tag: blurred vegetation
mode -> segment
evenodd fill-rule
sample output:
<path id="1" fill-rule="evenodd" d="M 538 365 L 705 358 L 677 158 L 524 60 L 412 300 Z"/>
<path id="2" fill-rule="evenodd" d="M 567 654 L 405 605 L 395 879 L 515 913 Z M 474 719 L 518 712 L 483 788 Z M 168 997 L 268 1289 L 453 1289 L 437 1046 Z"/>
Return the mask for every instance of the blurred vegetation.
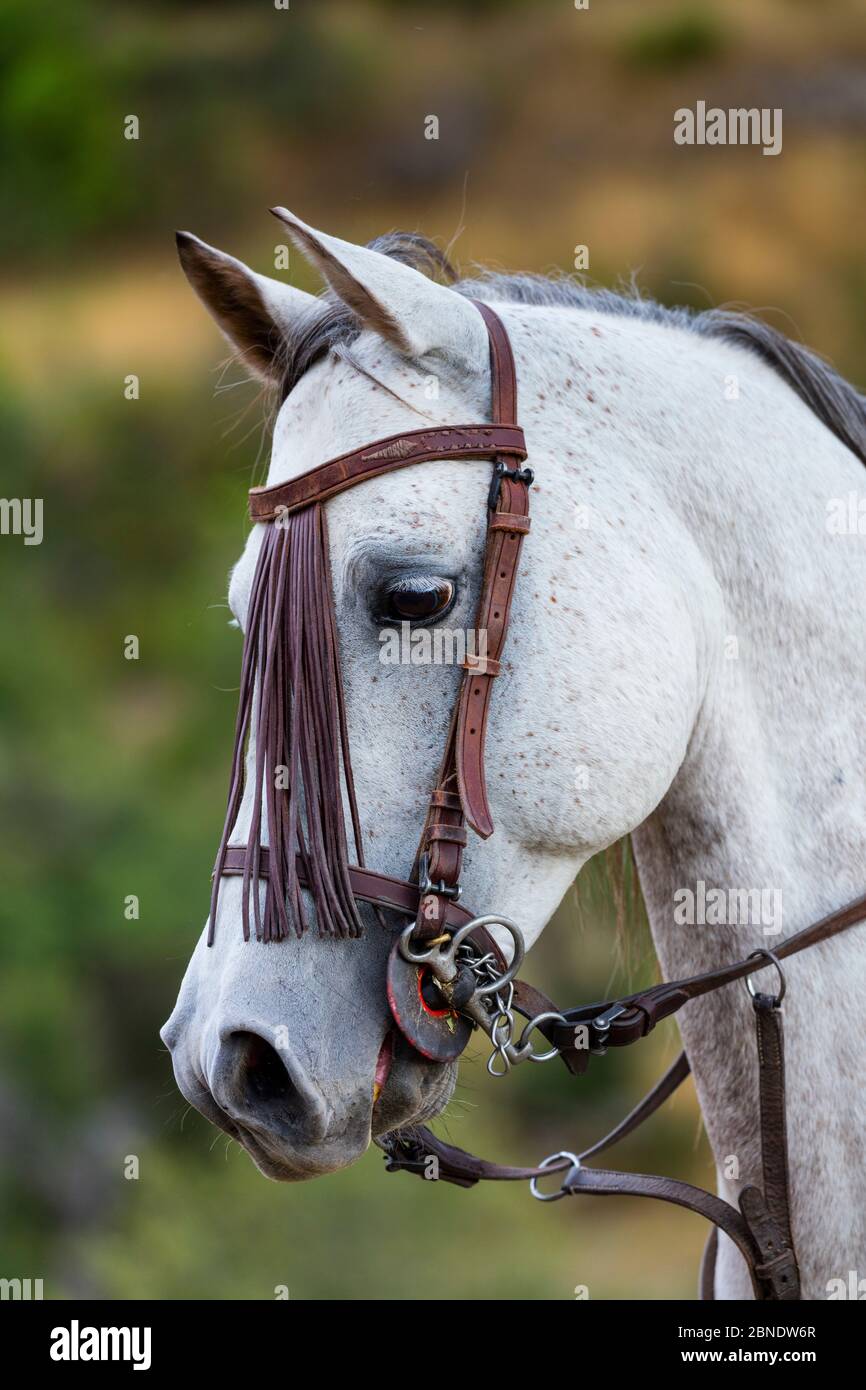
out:
<path id="1" fill-rule="evenodd" d="M 624 49 L 636 64 L 661 69 L 684 67 L 699 60 L 716 57 L 723 51 L 725 40 L 725 28 L 720 18 L 711 10 L 694 7 L 657 19 L 652 19 L 634 29 L 628 36 Z"/>
<path id="2" fill-rule="evenodd" d="M 240 648 L 224 607 L 224 577 L 244 538 L 244 492 L 266 448 L 255 391 L 241 385 L 214 395 L 223 349 L 175 266 L 171 231 L 185 225 L 269 271 L 279 230 L 265 210 L 278 201 L 333 232 L 362 241 L 392 226 L 422 227 L 461 259 L 539 270 L 571 267 L 575 244 L 590 246 L 592 276 L 608 283 L 638 267 L 643 285 L 662 299 L 763 305 L 856 380 L 866 380 L 866 279 L 862 266 L 865 35 L 856 3 L 722 0 L 703 6 L 630 1 L 578 11 L 550 0 L 438 5 L 293 2 L 289 12 L 237 3 L 43 6 L 6 0 L 0 32 L 0 142 L 5 214 L 1 224 L 0 436 L 6 496 L 44 496 L 47 532 L 42 546 L 0 545 L 2 912 L 4 967 L 0 976 L 0 1188 L 5 1205 L 2 1274 L 44 1276 L 48 1295 L 267 1298 L 284 1282 L 296 1298 L 435 1298 L 446 1282 L 457 1298 L 570 1298 L 575 1283 L 591 1282 L 593 1297 L 690 1297 L 704 1232 L 696 1218 L 635 1203 L 537 1205 L 515 1190 L 460 1192 L 384 1177 L 377 1154 L 338 1177 L 292 1189 L 271 1185 L 180 1101 L 158 1036 L 202 921 L 224 799 Z M 494 1087 L 477 1061 L 468 1061 L 443 1131 L 465 1146 L 524 1161 L 599 1133 L 625 1111 L 677 1046 L 670 1025 L 637 1054 L 609 1058 L 578 1084 L 551 1065 Z M 589 999 L 654 975 L 653 951 L 632 891 L 627 896 L 628 933 L 616 943 L 616 897 L 601 865 L 590 866 L 533 955 L 530 975 L 559 999 Z M 749 149 L 675 150 L 672 110 L 695 102 L 784 106 L 785 151 L 775 160 Z M 713 1181 L 690 1093 L 623 1149 L 622 1162 Z M 123 660 L 124 634 L 141 636 L 141 661 Z M 126 1153 L 141 1155 L 141 1180 L 122 1178 Z M 141 921 L 124 919 L 126 894 L 141 896 Z M 440 140 L 424 141 L 424 117 L 440 116 Z M 128 373 L 140 376 L 141 399 L 123 398 Z M 124 119 L 139 116 L 140 139 L 124 140 Z M 292 263 L 292 278 L 311 288 L 310 271 Z"/>

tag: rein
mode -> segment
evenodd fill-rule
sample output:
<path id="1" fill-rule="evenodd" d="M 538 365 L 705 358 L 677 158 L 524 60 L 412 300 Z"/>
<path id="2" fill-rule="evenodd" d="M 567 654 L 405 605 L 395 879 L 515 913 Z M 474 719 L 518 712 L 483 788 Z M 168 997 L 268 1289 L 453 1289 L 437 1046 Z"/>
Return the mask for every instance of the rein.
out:
<path id="1" fill-rule="evenodd" d="M 395 1026 L 422 1056 L 437 1062 L 455 1061 L 479 1027 L 494 1044 L 487 1070 L 499 1077 L 524 1060 L 540 1062 L 559 1056 L 572 1074 L 583 1075 L 591 1057 L 634 1043 L 693 999 L 745 979 L 753 1000 L 758 1058 L 763 1189 L 748 1185 L 739 1194 L 738 1207 L 680 1180 L 587 1167 L 585 1163 L 633 1132 L 676 1090 L 691 1070 L 684 1052 L 637 1106 L 608 1134 L 578 1155 L 563 1150 L 533 1168 L 500 1166 L 444 1143 L 423 1126 L 378 1137 L 389 1170 L 436 1176 L 466 1188 L 482 1180 L 530 1181 L 533 1195 L 543 1202 L 580 1194 L 650 1196 L 704 1215 L 713 1225 L 701 1275 L 701 1296 L 712 1297 L 717 1231 L 728 1234 L 747 1262 L 756 1299 L 798 1300 L 800 1279 L 791 1231 L 785 1109 L 782 960 L 866 920 L 866 895 L 768 949 L 699 976 L 659 984 L 625 997 L 561 1011 L 541 992 L 517 978 L 525 953 L 520 928 L 501 916 L 476 917 L 459 904 L 461 864 L 469 827 L 485 840 L 494 830 L 486 789 L 484 753 L 493 683 L 500 671 L 523 541 L 530 528 L 529 491 L 533 476 L 517 414 L 516 372 L 508 335 L 491 307 L 474 300 L 488 330 L 492 387 L 491 422 L 417 430 L 389 436 L 330 460 L 286 483 L 250 490 L 250 517 L 265 526 L 250 597 L 227 811 L 213 876 L 208 943 L 213 943 L 222 879 L 241 876 L 243 937 L 267 942 L 309 929 L 304 893 L 311 895 L 320 934 L 354 938 L 363 932 L 357 901 L 371 905 L 386 931 L 385 910 L 409 920 L 391 947 L 386 990 Z M 492 461 L 483 574 L 475 627 L 487 637 L 486 657 L 468 655 L 409 879 L 403 880 L 369 869 L 364 862 L 360 817 L 353 782 L 323 503 L 352 486 L 405 466 L 440 460 Z M 750 977 L 770 963 L 779 971 L 779 991 L 774 997 L 753 991 Z M 251 812 L 246 844 L 228 843 L 245 799 Z M 504 929 L 513 944 L 508 962 L 489 927 Z M 551 1046 L 543 1054 L 533 1051 L 532 1036 L 537 1029 Z M 350 821 L 356 862 L 350 864 L 345 820 Z M 539 1180 L 554 1176 L 560 1187 L 542 1193 Z M 518 1037 L 515 1013 L 526 1020 Z M 255 760 L 247 753 L 254 732 Z"/>
<path id="2" fill-rule="evenodd" d="M 746 980 L 754 1009 L 758 1062 L 763 1190 L 749 1185 L 739 1193 L 739 1209 L 715 1195 L 682 1181 L 659 1176 L 587 1167 L 585 1161 L 602 1153 L 638 1129 L 678 1088 L 690 1073 L 689 1059 L 683 1051 L 655 1086 L 609 1133 L 578 1154 L 562 1150 L 532 1168 L 495 1164 L 445 1143 L 423 1127 L 378 1138 L 389 1172 L 405 1170 L 427 1178 L 433 1157 L 436 1177 L 466 1188 L 480 1181 L 529 1181 L 534 1197 L 546 1202 L 583 1194 L 651 1198 L 682 1206 L 706 1218 L 713 1226 L 701 1268 L 701 1298 L 711 1299 L 718 1229 L 730 1237 L 746 1260 L 756 1300 L 794 1301 L 800 1299 L 800 1278 L 791 1230 L 786 1124 L 783 1019 L 781 1006 L 787 987 L 780 961 L 829 939 L 866 919 L 866 894 L 779 943 L 774 952 L 764 948 L 715 971 L 658 985 L 627 997 L 574 1008 L 535 1023 L 554 1045 L 550 1053 L 535 1055 L 524 1040 L 510 1064 L 525 1059 L 540 1061 L 557 1054 L 574 1075 L 585 1072 L 591 1056 L 604 1056 L 609 1046 L 625 1046 L 644 1038 L 661 1019 L 674 1015 L 688 1002 L 740 980 Z M 514 1009 L 527 1016 L 542 1003 L 555 1015 L 555 1007 L 536 991 L 517 982 L 514 993 Z M 773 964 L 779 976 L 778 994 L 771 996 L 752 990 L 750 975 Z M 551 1176 L 561 1179 L 559 1188 L 543 1194 L 538 1181 Z"/>

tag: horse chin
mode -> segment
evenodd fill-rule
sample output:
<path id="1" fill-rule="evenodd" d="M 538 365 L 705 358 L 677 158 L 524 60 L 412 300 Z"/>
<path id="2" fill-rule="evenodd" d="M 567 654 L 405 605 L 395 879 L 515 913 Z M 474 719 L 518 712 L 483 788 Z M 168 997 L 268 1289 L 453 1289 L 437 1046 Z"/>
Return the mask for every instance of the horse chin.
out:
<path id="1" fill-rule="evenodd" d="M 457 1063 L 434 1063 L 424 1058 L 394 1031 L 394 1051 L 392 1064 L 373 1107 L 372 1120 L 372 1137 L 377 1138 L 392 1131 L 423 1123 L 438 1116 L 447 1105 L 455 1088 L 457 1076 Z"/>
<path id="2" fill-rule="evenodd" d="M 274 1181 L 298 1182 L 328 1175 L 350 1166 L 363 1156 L 372 1141 L 392 1131 L 406 1129 L 434 1118 L 445 1108 L 456 1086 L 457 1064 L 436 1064 L 421 1057 L 409 1045 L 398 1039 L 389 1073 L 367 1116 L 362 1117 L 334 1138 L 301 1149 L 283 1150 L 269 1132 L 258 1133 L 247 1124 L 238 1127 L 225 1115 L 216 1121 L 244 1147 L 261 1173 Z"/>
<path id="3" fill-rule="evenodd" d="M 412 1055 L 395 1057 L 387 1078 L 366 1121 L 361 1118 L 338 1136 L 302 1150 L 283 1150 L 268 1132 L 257 1132 L 248 1125 L 238 1126 L 227 1115 L 208 1116 L 234 1137 L 245 1149 L 260 1172 L 273 1181 L 299 1182 L 325 1176 L 350 1166 L 363 1156 L 372 1141 L 392 1131 L 403 1130 L 432 1119 L 443 1111 L 454 1091 L 457 1073 L 456 1064 L 436 1064 L 419 1057 L 407 1044 L 398 1049 Z"/>
<path id="4" fill-rule="evenodd" d="M 350 1166 L 363 1156 L 372 1141 L 394 1130 L 406 1129 L 435 1117 L 447 1105 L 456 1084 L 457 1065 L 428 1062 L 392 1028 L 381 1050 L 376 1072 L 366 1099 L 358 1098 L 331 1131 L 302 1139 L 293 1134 L 287 1120 L 272 1113 L 259 1123 L 251 1111 L 231 1113 L 218 1101 L 196 1068 L 189 1066 L 182 1051 L 174 1057 L 176 1083 L 188 1102 L 245 1150 L 261 1173 L 273 1181 L 298 1182 L 330 1174 Z"/>
<path id="5" fill-rule="evenodd" d="M 320 1145 L 303 1152 L 286 1153 L 271 1144 L 265 1136 L 259 1137 L 248 1131 L 238 1134 L 237 1138 L 263 1176 L 277 1182 L 301 1182 L 328 1175 L 350 1166 L 364 1155 L 369 1145 L 369 1133 L 365 1130 L 355 1135 L 347 1134 L 332 1142 Z"/>

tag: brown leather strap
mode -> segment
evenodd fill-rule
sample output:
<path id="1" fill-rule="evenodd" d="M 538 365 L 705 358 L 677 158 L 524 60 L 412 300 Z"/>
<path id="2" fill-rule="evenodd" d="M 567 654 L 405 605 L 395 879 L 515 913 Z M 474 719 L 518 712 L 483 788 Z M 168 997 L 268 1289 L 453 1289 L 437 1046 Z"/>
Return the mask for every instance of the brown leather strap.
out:
<path id="1" fill-rule="evenodd" d="M 420 1128 L 407 1135 L 381 1137 L 377 1142 L 386 1151 L 386 1171 L 410 1171 L 422 1176 L 429 1175 L 431 1157 L 436 1159 L 438 1179 L 467 1188 L 482 1180 L 505 1181 L 522 1181 L 562 1176 L 562 1195 L 634 1196 L 664 1201 L 684 1207 L 704 1217 L 726 1233 L 740 1250 L 750 1271 L 756 1299 L 766 1298 L 766 1286 L 755 1270 L 770 1253 L 766 1237 L 763 1247 L 757 1245 L 745 1216 L 725 1201 L 688 1183 L 651 1175 L 574 1166 L 567 1156 L 550 1165 L 530 1168 L 493 1164 L 443 1142 L 426 1129 Z"/>
<path id="2" fill-rule="evenodd" d="M 632 1196 L 657 1200 L 680 1206 L 703 1217 L 728 1236 L 741 1252 L 749 1271 L 756 1300 L 763 1300 L 768 1297 L 767 1287 L 758 1269 L 769 1249 L 757 1245 L 750 1225 L 743 1214 L 722 1199 L 689 1183 L 654 1175 L 582 1167 L 567 1176 L 564 1187 L 568 1195 Z"/>
<path id="3" fill-rule="evenodd" d="M 604 1137 L 583 1151 L 579 1156 L 582 1161 L 603 1152 L 628 1136 L 653 1115 L 660 1107 L 679 1087 L 690 1073 L 690 1066 L 686 1053 L 682 1051 L 661 1078 L 634 1108 Z"/>
<path id="4" fill-rule="evenodd" d="M 718 1228 L 713 1225 L 708 1236 L 701 1262 L 698 1288 L 699 1298 L 703 1301 L 714 1301 L 714 1290 L 716 1261 L 718 1246 Z"/>
<path id="5" fill-rule="evenodd" d="M 439 788 L 435 788 L 431 794 L 430 803 L 432 806 L 444 809 L 459 811 L 461 810 L 461 805 L 459 794 Z"/>
<path id="6" fill-rule="evenodd" d="M 398 912 L 408 917 L 416 917 L 419 904 L 418 884 L 386 875 L 361 866 L 351 865 L 347 868 L 354 896 L 363 901 Z M 246 851 L 244 846 L 228 846 L 224 852 L 221 873 L 227 876 L 243 876 Z M 446 925 L 453 931 L 473 920 L 474 914 L 451 900 L 445 900 Z M 260 876 L 267 879 L 270 869 L 268 848 L 261 847 L 258 867 Z M 305 866 L 299 854 L 297 860 L 298 881 L 304 886 L 308 886 Z"/>
<path id="7" fill-rule="evenodd" d="M 549 1033 L 558 1046 L 565 1048 L 572 1044 L 575 1026 L 586 1022 L 592 1029 L 594 1022 L 618 1006 L 623 1011 L 611 1021 L 604 1040 L 606 1046 L 626 1046 L 647 1035 L 659 1021 L 673 1015 L 689 1001 L 767 968 L 767 952 L 760 950 L 717 970 L 677 981 L 665 982 L 622 998 L 563 1011 L 567 1023 L 554 1025 Z M 829 939 L 866 918 L 866 894 L 774 946 L 773 955 L 782 960 Z"/>
<path id="8" fill-rule="evenodd" d="M 502 476 L 496 494 L 496 503 L 490 515 L 481 591 L 475 625 L 477 633 L 486 632 L 487 671 L 467 672 L 460 691 L 455 748 L 457 779 L 466 820 L 481 838 L 489 838 L 494 828 L 488 800 L 485 773 L 485 743 L 494 675 L 498 672 L 506 640 L 523 539 L 529 528 L 529 481 Z M 487 304 L 477 304 L 487 324 L 491 347 L 492 417 L 497 428 L 517 425 L 516 370 L 508 336 L 499 318 Z M 496 472 L 507 467 L 507 460 L 500 454 L 495 461 Z"/>
<path id="9" fill-rule="evenodd" d="M 415 934 L 418 940 L 431 939 L 440 934 L 447 921 L 446 905 L 454 892 L 458 891 L 463 851 L 463 845 L 428 838 L 429 827 L 436 822 L 460 829 L 465 826 L 462 801 L 456 786 L 456 773 L 454 769 L 454 744 L 458 707 L 455 703 L 451 716 L 444 752 L 434 783 L 412 870 L 412 878 L 419 880 L 423 869 L 432 887 L 420 895 Z"/>
<path id="10" fill-rule="evenodd" d="M 396 469 L 427 461 L 460 459 L 474 460 L 497 457 L 520 461 L 527 457 L 523 431 L 514 423 L 435 427 L 400 433 L 363 446 L 324 463 L 284 483 L 250 489 L 249 514 L 253 522 L 268 522 L 316 502 L 321 502 L 359 483 Z"/>
<path id="11" fill-rule="evenodd" d="M 784 1234 L 769 1212 L 763 1193 L 756 1186 L 742 1189 L 739 1198 L 740 1208 L 760 1256 L 750 1271 L 753 1281 L 760 1281 L 764 1298 L 776 1301 L 797 1301 L 800 1295 L 799 1274 L 793 1251 L 786 1243 Z"/>
<path id="12" fill-rule="evenodd" d="M 480 1180 L 524 1180 L 567 1172 L 570 1166 L 568 1159 L 548 1166 L 530 1168 L 501 1165 L 479 1158 L 440 1140 L 428 1128 L 418 1126 L 408 1133 L 384 1136 L 393 1146 L 384 1145 L 389 1158 L 388 1171 L 396 1171 L 403 1168 L 413 1172 L 420 1152 L 425 1160 L 429 1152 L 435 1154 L 440 1161 L 440 1177 L 447 1181 L 466 1180 L 465 1185 L 471 1185 Z M 685 1052 L 681 1052 L 656 1085 L 610 1132 L 577 1155 L 581 1162 L 604 1151 L 619 1142 L 645 1122 L 678 1088 L 691 1072 Z"/>
<path id="13" fill-rule="evenodd" d="M 763 1193 L 769 1215 L 779 1231 L 782 1245 L 774 1257 L 774 1275 L 788 1298 L 799 1298 L 799 1275 L 791 1226 L 787 1142 L 784 1046 L 782 1014 L 777 1001 L 762 994 L 753 997 L 759 1067 L 759 1084 Z"/>
<path id="14" fill-rule="evenodd" d="M 424 1128 L 382 1137 L 377 1141 L 386 1151 L 388 1171 L 427 1172 L 426 1157 L 436 1155 L 440 1178 L 468 1188 L 480 1180 L 523 1180 L 562 1175 L 561 1195 L 631 1195 L 666 1201 L 696 1212 L 712 1222 L 714 1229 L 703 1255 L 700 1296 L 712 1299 L 717 1246 L 716 1229 L 725 1232 L 745 1257 L 756 1299 L 791 1301 L 800 1299 L 800 1279 L 791 1227 L 785 1103 L 784 1053 L 781 1002 L 784 984 L 777 999 L 758 993 L 753 996 L 758 1054 L 763 1192 L 752 1185 L 741 1190 L 738 1210 L 715 1195 L 674 1179 L 585 1167 L 584 1161 L 612 1146 L 639 1127 L 675 1091 L 690 1069 L 682 1053 L 648 1095 L 608 1134 L 573 1159 L 567 1155 L 535 1168 L 518 1168 L 492 1163 L 445 1144 Z M 674 1012 L 687 1000 L 766 968 L 769 954 L 765 949 L 722 969 L 638 994 L 627 1000 L 571 1011 L 568 1017 L 584 1016 L 591 1021 L 620 1007 L 628 1020 L 629 1004 L 651 1019 L 655 997 L 662 997 Z M 828 939 L 866 919 L 866 894 L 779 943 L 771 958 L 776 962 Z M 528 1016 L 550 1004 L 543 995 L 516 981 L 515 1006 Z M 607 1042 L 617 1021 L 615 1016 L 604 1020 L 603 1036 Z M 541 1025 L 547 1036 L 559 1036 L 563 1025 Z M 639 1031 L 623 1040 L 632 1041 L 644 1033 Z"/>
<path id="15" fill-rule="evenodd" d="M 431 824 L 427 828 L 427 836 L 428 842 L 447 842 L 465 847 L 468 837 L 466 829 L 461 826 L 454 826 L 441 822 Z"/>
<path id="16" fill-rule="evenodd" d="M 497 511 L 492 514 L 488 525 L 490 531 L 498 530 L 519 532 L 526 535 L 532 527 L 529 517 L 518 513 Z"/>
<path id="17" fill-rule="evenodd" d="M 485 772 L 485 745 L 493 683 L 499 668 L 507 634 L 525 529 L 491 527 L 489 526 L 484 575 L 475 626 L 478 633 L 486 633 L 487 670 L 467 671 L 462 684 L 459 701 L 456 746 L 458 784 L 467 822 L 480 837 L 489 838 L 494 828 L 488 801 Z M 502 477 L 496 512 L 520 516 L 528 520 L 529 496 L 528 482 Z"/>
<path id="18" fill-rule="evenodd" d="M 494 480 L 499 480 L 494 510 L 490 512 L 480 593 L 475 628 L 487 638 L 484 655 L 466 657 L 465 670 L 420 841 L 414 872 L 424 863 L 432 886 L 420 902 L 416 933 L 419 939 L 435 937 L 444 927 L 446 894 L 457 890 L 462 860 L 462 845 L 429 835 L 431 825 L 469 826 L 486 838 L 494 829 L 488 805 L 484 769 L 484 751 L 491 687 L 501 670 L 501 655 L 505 640 L 522 539 L 528 528 L 528 482 L 499 476 L 499 469 L 508 467 L 509 460 L 502 452 L 494 454 Z M 494 430 L 518 428 L 516 370 L 507 332 L 493 308 L 479 301 L 475 301 L 489 331 L 492 421 Z M 459 808 L 449 804 L 443 816 L 435 797 L 446 794 L 459 796 Z M 504 530 L 505 522 L 493 524 L 494 518 L 506 518 L 514 523 Z"/>
<path id="19" fill-rule="evenodd" d="M 491 414 L 493 425 L 517 425 L 517 394 L 516 369 L 508 335 L 501 320 L 491 306 L 481 301 L 474 301 L 485 322 L 488 330 L 490 349 L 491 387 Z"/>

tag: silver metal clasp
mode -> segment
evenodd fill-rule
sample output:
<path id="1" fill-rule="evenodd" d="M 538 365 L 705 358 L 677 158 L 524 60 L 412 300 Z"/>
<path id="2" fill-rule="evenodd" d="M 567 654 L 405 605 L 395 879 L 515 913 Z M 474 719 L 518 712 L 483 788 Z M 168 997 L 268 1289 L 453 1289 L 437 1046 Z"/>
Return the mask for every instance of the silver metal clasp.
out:
<path id="1" fill-rule="evenodd" d="M 594 1044 L 590 1049 L 591 1055 L 604 1056 L 607 1052 L 610 1027 L 614 1020 L 627 1011 L 627 1005 L 620 1003 L 616 1003 L 590 1021 L 590 1028 L 594 1038 Z"/>
<path id="2" fill-rule="evenodd" d="M 580 1157 L 569 1151 L 560 1151 L 545 1158 L 538 1166 L 542 1169 L 546 1169 L 563 1158 L 569 1160 L 571 1165 L 566 1171 L 558 1189 L 550 1193 L 542 1193 L 537 1186 L 541 1176 L 534 1177 L 530 1181 L 530 1190 L 533 1197 L 537 1200 L 544 1202 L 552 1202 L 569 1195 L 569 1183 L 573 1175 L 580 1171 L 581 1165 Z"/>

